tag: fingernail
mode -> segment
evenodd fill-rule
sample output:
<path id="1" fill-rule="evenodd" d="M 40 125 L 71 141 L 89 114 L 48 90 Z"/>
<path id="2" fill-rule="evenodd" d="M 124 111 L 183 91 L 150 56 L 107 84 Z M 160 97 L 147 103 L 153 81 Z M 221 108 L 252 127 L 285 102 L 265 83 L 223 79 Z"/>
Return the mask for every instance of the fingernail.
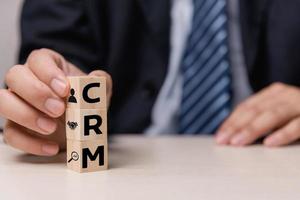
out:
<path id="1" fill-rule="evenodd" d="M 56 116 L 60 116 L 63 113 L 64 109 L 64 102 L 61 101 L 57 99 L 51 98 L 50 98 L 46 100 L 45 105 L 46 109 L 50 112 Z"/>
<path id="2" fill-rule="evenodd" d="M 51 82 L 50 84 L 52 89 L 58 94 L 61 96 L 63 96 L 67 93 L 66 88 L 67 90 L 67 85 L 63 79 L 54 78 Z"/>
<path id="3" fill-rule="evenodd" d="M 53 133 L 56 129 L 56 123 L 52 120 L 47 118 L 41 117 L 37 119 L 37 126 L 44 131 L 48 133 L 47 135 Z"/>
<path id="4" fill-rule="evenodd" d="M 225 133 L 219 133 L 216 139 L 216 140 L 218 144 L 223 144 L 227 143 L 228 137 L 229 134 Z"/>
<path id="5" fill-rule="evenodd" d="M 233 137 L 231 141 L 229 142 L 233 145 L 242 145 L 244 141 L 244 135 L 242 134 L 238 134 L 237 136 Z"/>
<path id="6" fill-rule="evenodd" d="M 58 153 L 59 149 L 57 144 L 49 143 L 45 143 L 47 144 L 43 144 L 42 147 L 42 151 L 48 155 L 56 155 Z"/>

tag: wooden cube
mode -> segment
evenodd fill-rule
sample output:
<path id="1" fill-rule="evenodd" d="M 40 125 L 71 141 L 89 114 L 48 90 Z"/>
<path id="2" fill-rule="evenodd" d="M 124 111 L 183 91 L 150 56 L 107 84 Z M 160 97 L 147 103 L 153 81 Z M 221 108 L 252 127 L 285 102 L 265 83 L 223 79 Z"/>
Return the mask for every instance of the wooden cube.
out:
<path id="1" fill-rule="evenodd" d="M 107 140 L 107 113 L 106 109 L 72 109 L 68 108 L 66 111 L 66 135 L 67 139 L 84 141 L 87 140 Z"/>
<path id="2" fill-rule="evenodd" d="M 106 109 L 106 78 L 104 77 L 86 76 L 73 76 L 69 77 L 68 77 L 70 84 L 70 93 L 66 100 L 67 100 L 67 107 L 69 108 L 88 109 Z"/>
<path id="3" fill-rule="evenodd" d="M 108 169 L 108 147 L 107 142 L 103 142 L 102 140 L 87 141 L 83 141 L 67 140 L 67 164 L 68 168 L 74 171 L 82 173 L 83 172 L 91 172 L 104 170 Z"/>

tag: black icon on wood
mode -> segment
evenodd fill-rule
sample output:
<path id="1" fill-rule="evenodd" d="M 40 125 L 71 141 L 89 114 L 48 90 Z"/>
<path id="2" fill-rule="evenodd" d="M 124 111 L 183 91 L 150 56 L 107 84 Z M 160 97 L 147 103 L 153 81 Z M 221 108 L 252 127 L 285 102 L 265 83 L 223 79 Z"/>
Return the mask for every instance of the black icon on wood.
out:
<path id="1" fill-rule="evenodd" d="M 71 153 L 71 157 L 68 161 L 69 164 L 72 160 L 76 161 L 79 160 L 79 154 L 75 151 L 74 151 Z"/>
<path id="2" fill-rule="evenodd" d="M 94 98 L 89 97 L 88 92 L 91 88 L 96 87 L 100 87 L 100 83 L 91 83 L 87 85 L 86 85 L 83 90 L 82 96 L 85 101 L 89 103 L 95 103 L 100 102 L 100 97 Z"/>
<path id="3" fill-rule="evenodd" d="M 94 154 L 91 152 L 89 148 L 83 148 L 82 151 L 82 168 L 88 168 L 88 158 L 91 161 L 96 161 L 98 158 L 98 164 L 99 166 L 103 166 L 104 164 L 104 146 L 98 146 Z"/>
<path id="4" fill-rule="evenodd" d="M 77 103 L 76 97 L 74 96 L 75 94 L 75 90 L 72 88 L 71 87 L 70 94 L 72 96 L 69 97 L 68 102 L 71 103 Z"/>
<path id="5" fill-rule="evenodd" d="M 72 122 L 68 121 L 67 124 L 71 130 L 75 130 L 77 128 L 78 124 L 77 122 Z"/>
<path id="6" fill-rule="evenodd" d="M 84 136 L 89 136 L 90 134 L 90 130 L 94 130 L 94 131 L 97 135 L 102 134 L 102 132 L 100 128 L 102 124 L 103 120 L 102 120 L 101 116 L 97 115 L 86 115 L 88 116 L 84 116 Z M 96 123 L 93 125 L 91 124 L 91 120 L 96 120 Z"/>

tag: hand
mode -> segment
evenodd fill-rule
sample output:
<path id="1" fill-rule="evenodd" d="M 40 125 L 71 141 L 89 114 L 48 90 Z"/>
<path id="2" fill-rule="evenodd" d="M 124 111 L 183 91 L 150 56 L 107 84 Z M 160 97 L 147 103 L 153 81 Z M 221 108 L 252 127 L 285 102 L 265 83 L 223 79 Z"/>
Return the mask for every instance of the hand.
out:
<path id="1" fill-rule="evenodd" d="M 65 147 L 65 126 L 63 114 L 65 111 L 65 103 L 64 99 L 68 94 L 70 86 L 67 80 L 66 76 L 71 75 L 86 75 L 75 66 L 65 60 L 62 56 L 55 52 L 47 49 L 41 49 L 32 52 L 24 65 L 17 65 L 11 68 L 6 75 L 6 83 L 9 89 L 7 90 L 0 90 L 0 115 L 7 119 L 4 131 L 4 141 L 11 146 L 31 154 L 46 156 L 51 156 L 57 154 L 60 148 L 62 151 Z M 102 76 L 106 76 L 107 80 L 107 87 L 108 105 L 112 92 L 112 81 L 110 76 L 106 73 L 102 71 L 94 71 L 90 75 Z"/>
<path id="2" fill-rule="evenodd" d="M 275 83 L 250 98 L 238 106 L 220 128 L 217 133 L 216 140 L 218 144 L 239 146 L 243 146 L 251 144 L 261 137 L 268 136 L 263 140 L 264 145 L 272 147 L 286 145 L 296 141 L 300 138 L 300 88 L 295 87 L 280 83 Z"/>

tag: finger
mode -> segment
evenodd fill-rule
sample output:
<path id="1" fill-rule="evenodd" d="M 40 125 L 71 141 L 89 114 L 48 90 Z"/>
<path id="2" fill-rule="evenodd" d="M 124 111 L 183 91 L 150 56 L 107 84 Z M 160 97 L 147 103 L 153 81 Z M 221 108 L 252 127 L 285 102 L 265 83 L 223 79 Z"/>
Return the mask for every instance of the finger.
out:
<path id="1" fill-rule="evenodd" d="M 292 109 L 287 105 L 277 105 L 276 107 L 271 110 L 268 111 L 263 113 L 241 130 L 241 132 L 233 137 L 230 142 L 232 145 L 239 146 L 247 145 L 252 143 L 256 140 L 269 133 L 275 129 L 281 126 L 297 116 L 298 112 L 294 110 L 296 109 Z"/>
<path id="2" fill-rule="evenodd" d="M 31 154 L 43 156 L 52 156 L 57 154 L 59 150 L 59 146 L 55 143 L 47 140 L 46 139 L 38 138 L 32 135 L 28 134 L 24 128 L 12 122 L 8 122 L 4 130 L 4 137 L 7 144 L 15 148 Z"/>
<path id="3" fill-rule="evenodd" d="M 248 113 L 248 111 L 254 110 L 255 114 L 269 106 L 270 108 L 270 100 L 273 100 L 273 96 L 278 94 L 279 92 L 283 90 L 283 84 L 279 83 L 275 83 L 257 93 L 257 94 L 250 97 L 236 108 L 234 113 L 226 120 L 220 128 L 221 133 L 223 129 L 226 129 L 227 125 L 235 124 L 234 123 L 235 121 L 241 117 L 240 113 Z M 249 114 L 253 115 L 253 112 Z M 267 100 L 269 101 L 264 101 Z"/>
<path id="4" fill-rule="evenodd" d="M 57 117 L 61 116 L 64 112 L 65 108 L 65 103 L 44 83 L 39 80 L 27 67 L 19 66 L 13 66 L 9 71 L 6 76 L 6 83 L 11 90 L 30 104 L 34 107 L 52 117 Z"/>
<path id="5" fill-rule="evenodd" d="M 232 137 L 234 137 L 241 128 L 245 126 L 257 116 L 261 112 L 258 112 L 258 110 L 251 109 L 251 110 L 245 112 L 241 112 L 235 111 L 233 113 L 234 116 L 236 113 L 240 115 L 240 117 L 235 119 L 235 121 L 234 121 L 231 119 L 233 122 L 227 122 L 227 123 L 220 131 L 217 135 L 216 138 L 217 143 L 221 145 L 229 144 Z"/>
<path id="6" fill-rule="evenodd" d="M 111 77 L 107 72 L 100 70 L 96 70 L 92 72 L 88 75 L 93 76 L 104 76 L 106 79 L 106 84 L 107 98 L 108 106 L 109 108 L 109 104 L 112 94 L 113 82 Z"/>
<path id="7" fill-rule="evenodd" d="M 264 141 L 264 145 L 271 147 L 274 147 L 286 145 L 291 143 L 294 142 L 300 138 L 300 118 L 296 118 L 298 119 L 295 119 L 289 123 L 284 127 L 283 128 L 278 130 L 274 133 L 266 138 Z"/>
<path id="8" fill-rule="evenodd" d="M 66 77 L 62 69 L 65 68 L 67 71 L 67 64 L 63 57 L 57 53 L 51 50 L 47 49 L 39 49 L 41 50 L 36 50 L 31 53 L 27 60 L 26 64 L 25 64 L 36 76 L 36 77 L 50 87 L 55 93 L 61 97 L 66 97 L 68 93 L 70 87 Z"/>
<path id="9" fill-rule="evenodd" d="M 48 135 L 52 133 L 56 130 L 57 125 L 56 121 L 45 116 L 37 110 L 32 107 L 25 102 L 19 97 L 13 93 L 7 90 L 0 90 L 0 115 L 20 125 L 45 135 Z"/>
<path id="10" fill-rule="evenodd" d="M 274 95 L 278 94 L 278 92 L 282 91 L 284 87 L 283 84 L 276 83 L 254 95 L 249 98 L 238 106 L 233 112 L 225 121 L 221 126 L 217 132 L 216 136 L 216 140 L 218 144 L 228 144 L 231 138 L 241 129 L 256 117 L 264 110 L 273 106 L 277 102 L 276 98 L 273 98 Z"/>
<path id="11" fill-rule="evenodd" d="M 262 100 L 269 103 L 263 107 L 262 105 L 256 106 L 252 105 L 254 106 L 249 107 L 244 105 L 239 106 L 232 114 L 222 126 L 218 132 L 217 135 L 216 140 L 218 144 L 230 144 L 231 139 L 249 124 L 257 118 L 263 111 L 264 113 L 264 109 L 268 109 L 268 107 L 275 104 L 276 102 L 271 99 L 269 100 Z"/>

